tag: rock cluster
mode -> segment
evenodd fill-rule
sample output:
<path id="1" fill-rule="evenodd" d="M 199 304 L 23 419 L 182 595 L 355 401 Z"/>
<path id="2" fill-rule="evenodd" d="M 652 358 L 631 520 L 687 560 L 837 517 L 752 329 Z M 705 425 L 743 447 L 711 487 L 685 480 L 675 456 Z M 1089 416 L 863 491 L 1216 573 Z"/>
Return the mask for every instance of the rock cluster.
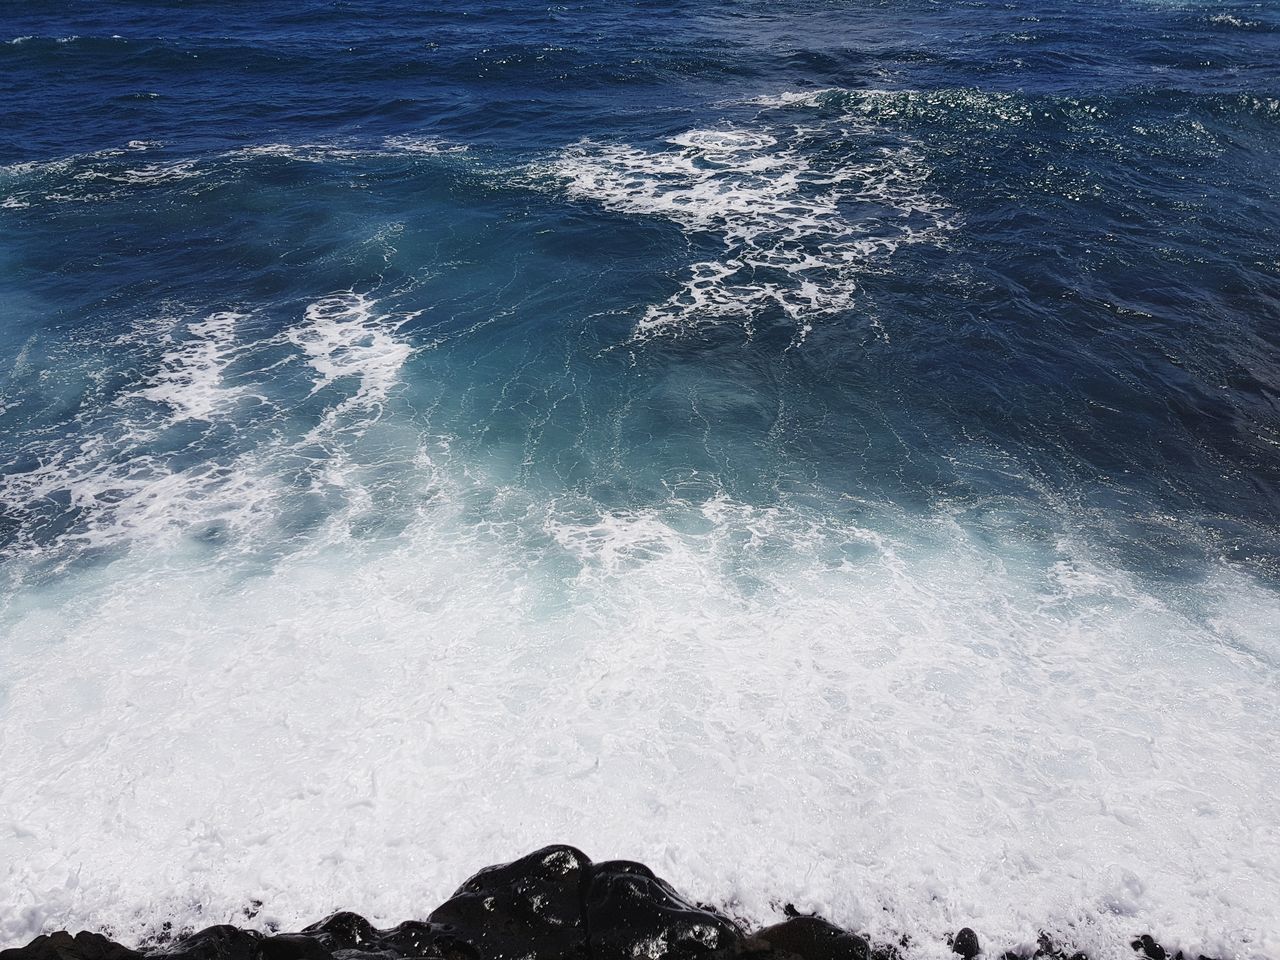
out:
<path id="1" fill-rule="evenodd" d="M 625 861 L 593 863 L 581 852 L 569 846 L 550 846 L 513 862 L 484 869 L 468 880 L 424 921 L 408 921 L 389 929 L 377 929 L 359 915 L 342 911 L 297 933 L 268 934 L 222 924 L 134 951 L 96 933 L 57 933 L 38 937 L 27 946 L 0 952 L 0 960 L 316 960 L 628 960 L 897 960 L 896 948 L 871 945 L 867 940 L 816 917 L 800 915 L 789 909 L 786 921 L 751 933 L 713 908 L 689 902 L 642 864 Z M 968 960 L 983 953 L 975 931 L 964 927 L 952 938 L 953 952 Z M 1133 945 L 1152 960 L 1166 960 L 1165 952 L 1148 936 Z M 1050 960 L 1069 960 L 1045 940 L 1034 956 Z M 1008 953 L 1003 960 L 1028 960 Z"/>

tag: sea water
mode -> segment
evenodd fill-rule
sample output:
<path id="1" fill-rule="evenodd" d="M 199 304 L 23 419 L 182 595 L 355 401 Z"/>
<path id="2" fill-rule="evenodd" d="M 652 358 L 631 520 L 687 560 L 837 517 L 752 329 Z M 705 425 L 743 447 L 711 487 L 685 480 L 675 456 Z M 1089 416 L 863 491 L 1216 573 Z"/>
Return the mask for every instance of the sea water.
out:
<path id="1" fill-rule="evenodd" d="M 974 925 L 989 950 L 1027 948 L 1041 932 L 1100 958 L 1123 957 L 1137 932 L 1195 953 L 1280 957 L 1280 8 L 1269 2 L 671 0 L 667 2 L 233 3 L 71 5 L 34 0 L 0 9 L 0 946 L 60 927 L 103 929 L 124 940 L 221 922 L 294 928 L 343 907 L 385 923 L 423 916 L 474 870 L 553 841 L 647 862 L 687 894 L 760 924 L 793 903 L 921 957 L 948 957 L 947 933 Z"/>

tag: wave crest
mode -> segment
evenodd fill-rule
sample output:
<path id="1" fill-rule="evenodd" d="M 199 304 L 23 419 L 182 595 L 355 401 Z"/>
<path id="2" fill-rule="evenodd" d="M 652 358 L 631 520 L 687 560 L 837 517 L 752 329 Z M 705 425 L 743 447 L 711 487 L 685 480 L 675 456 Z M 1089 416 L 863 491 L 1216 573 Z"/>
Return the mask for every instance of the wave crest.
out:
<path id="1" fill-rule="evenodd" d="M 691 264 L 682 287 L 664 302 L 648 306 L 635 331 L 639 338 L 728 321 L 739 321 L 749 330 L 766 311 L 780 311 L 796 328 L 796 339 L 802 341 L 816 319 L 848 309 L 854 302 L 860 275 L 905 244 L 939 243 L 955 223 L 955 214 L 929 186 L 930 169 L 915 144 L 883 141 L 871 128 L 834 124 L 695 129 L 671 138 L 659 149 L 584 141 L 572 146 L 553 162 L 551 172 L 571 198 L 627 214 L 661 217 L 677 223 L 685 232 L 718 235 L 724 247 L 721 256 Z"/>

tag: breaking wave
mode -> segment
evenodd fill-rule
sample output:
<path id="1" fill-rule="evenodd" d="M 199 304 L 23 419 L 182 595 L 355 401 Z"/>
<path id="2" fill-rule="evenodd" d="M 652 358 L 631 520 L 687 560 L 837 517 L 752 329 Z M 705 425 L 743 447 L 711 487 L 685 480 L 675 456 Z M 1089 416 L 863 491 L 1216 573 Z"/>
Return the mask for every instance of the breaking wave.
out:
<path id="1" fill-rule="evenodd" d="M 771 309 L 779 311 L 796 327 L 795 340 L 802 341 L 816 320 L 852 306 L 861 274 L 905 244 L 940 243 L 956 216 L 929 187 L 929 168 L 912 144 L 877 145 L 873 128 L 829 123 L 817 127 L 768 125 L 751 128 L 697 129 L 670 139 L 662 149 L 584 142 L 569 149 L 550 167 L 570 197 L 624 213 L 660 217 L 674 222 L 687 232 L 717 236 L 724 249 L 718 258 L 693 263 L 680 290 L 663 303 L 649 306 L 636 328 L 637 337 L 684 330 L 734 320 L 750 330 L 758 318 Z"/>
<path id="2" fill-rule="evenodd" d="M 64 563 L 86 550 L 193 534 L 223 538 L 233 534 L 252 543 L 264 522 L 273 527 L 287 511 L 289 487 L 323 487 L 322 477 L 310 476 L 308 444 L 330 442 L 343 431 L 358 436 L 379 417 L 411 348 L 395 332 L 409 317 L 379 314 L 368 296 L 345 291 L 307 304 L 298 322 L 273 335 L 261 336 L 252 312 L 219 311 L 195 321 L 161 318 L 141 324 L 116 345 L 137 349 L 154 340 L 159 347 L 142 382 L 77 418 L 73 431 L 29 438 L 20 456 L 32 465 L 0 475 L 0 504 L 19 521 L 20 535 L 4 547 L 9 560 L 42 557 Z M 310 369 L 317 402 L 301 419 L 311 425 L 301 437 L 294 436 L 302 398 L 288 372 L 299 362 Z"/>

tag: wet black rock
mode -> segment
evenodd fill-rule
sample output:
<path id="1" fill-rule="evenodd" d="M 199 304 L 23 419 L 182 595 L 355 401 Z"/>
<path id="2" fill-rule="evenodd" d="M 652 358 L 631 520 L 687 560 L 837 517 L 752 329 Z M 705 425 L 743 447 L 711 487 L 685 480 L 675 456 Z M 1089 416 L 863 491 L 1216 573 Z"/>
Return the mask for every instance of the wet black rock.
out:
<path id="1" fill-rule="evenodd" d="M 155 954 L 173 960 L 262 960 L 261 946 L 264 936 L 256 931 L 242 930 L 230 925 L 217 925 L 205 929 L 167 945 Z"/>
<path id="2" fill-rule="evenodd" d="M 570 960 L 588 957 L 588 931 L 582 903 L 593 874 L 591 861 L 580 851 L 568 846 L 550 846 L 508 864 L 486 868 L 467 880 L 449 900 L 430 914 L 429 920 L 441 938 L 451 938 L 456 945 L 464 945 L 480 957 L 518 957 L 530 960 Z"/>
<path id="3" fill-rule="evenodd" d="M 56 933 L 38 937 L 25 947 L 0 952 L 0 960 L 403 960 L 901 960 L 895 944 L 870 945 L 866 939 L 788 906 L 786 921 L 748 934 L 735 921 L 711 908 L 688 901 L 644 865 L 623 860 L 595 864 L 577 848 L 552 845 L 513 862 L 484 869 L 469 879 L 425 920 L 412 920 L 381 930 L 354 913 L 338 912 L 298 933 L 265 934 L 224 924 L 175 937 L 166 922 L 159 937 L 135 951 L 96 933 Z M 972 960 L 981 952 L 976 932 L 965 927 L 954 937 L 951 948 L 965 960 Z M 1087 960 L 1081 953 L 1070 956 L 1043 935 L 1034 956 L 1040 960 Z M 1132 941 L 1133 948 L 1150 960 L 1170 960 L 1166 951 L 1148 935 Z M 261 904 L 254 902 L 244 916 L 253 918 Z M 1025 956 L 1005 954 L 1006 960 L 1027 960 Z"/>
<path id="4" fill-rule="evenodd" d="M 138 960 L 142 954 L 112 941 L 98 933 L 78 932 L 74 937 L 66 931 L 59 931 L 51 934 L 39 936 L 25 947 L 15 950 L 0 951 L 0 960 Z"/>
<path id="5" fill-rule="evenodd" d="M 315 938 L 304 933 L 278 935 L 263 939 L 260 944 L 262 960 L 330 960 L 333 953 Z"/>
<path id="6" fill-rule="evenodd" d="M 967 960 L 973 960 L 981 951 L 980 944 L 976 933 L 970 927 L 964 927 L 955 936 L 952 947 L 954 953 L 958 954 Z"/>
<path id="7" fill-rule="evenodd" d="M 334 914 L 322 921 L 307 927 L 302 932 L 312 937 L 322 946 L 331 952 L 342 950 L 364 950 L 379 937 L 378 931 L 364 918 L 352 912 L 343 911 Z"/>
<path id="8" fill-rule="evenodd" d="M 736 949 L 744 937 L 736 923 L 712 911 L 689 903 L 642 864 L 625 861 L 613 861 L 598 865 L 591 873 L 585 900 L 585 915 L 590 934 L 590 955 L 593 960 L 631 960 L 638 957 L 667 957 L 673 960 L 686 960 L 718 952 L 729 953 Z"/>
<path id="9" fill-rule="evenodd" d="M 764 950 L 779 958 L 798 957 L 808 960 L 869 960 L 871 953 L 870 944 L 864 939 L 848 932 L 818 917 L 797 915 L 779 924 L 762 929 L 750 937 L 745 945 L 747 951 Z"/>

